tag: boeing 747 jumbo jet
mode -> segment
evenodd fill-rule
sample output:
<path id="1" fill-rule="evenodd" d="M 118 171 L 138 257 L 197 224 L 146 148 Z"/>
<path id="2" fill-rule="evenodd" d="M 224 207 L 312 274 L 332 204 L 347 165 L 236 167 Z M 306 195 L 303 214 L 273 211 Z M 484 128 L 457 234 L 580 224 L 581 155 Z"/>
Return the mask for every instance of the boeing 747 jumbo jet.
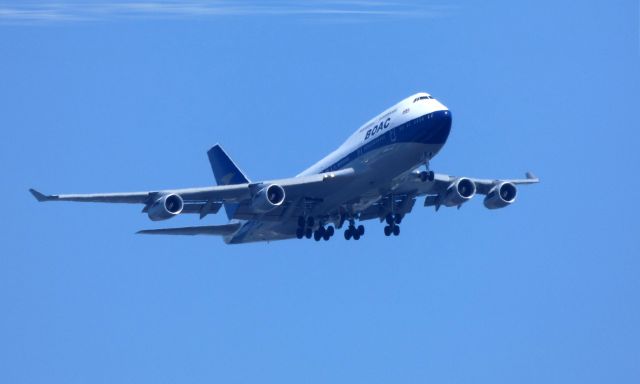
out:
<path id="1" fill-rule="evenodd" d="M 358 222 L 375 219 L 386 222 L 383 233 L 387 236 L 399 236 L 402 218 L 411 211 L 417 199 L 424 196 L 423 205 L 427 207 L 459 207 L 478 194 L 484 195 L 484 206 L 489 209 L 505 208 L 516 200 L 516 185 L 537 183 L 539 179 L 528 172 L 525 179 L 500 180 L 459 177 L 436 173 L 429 169 L 429 162 L 443 147 L 450 133 L 452 120 L 451 111 L 428 93 L 419 93 L 405 99 L 364 124 L 337 149 L 293 178 L 253 182 L 243 173 L 219 145 L 213 146 L 207 153 L 218 186 L 125 193 L 45 195 L 33 189 L 29 190 L 38 201 L 64 201 L 142 204 L 144 213 L 153 221 L 166 220 L 180 214 L 198 214 L 200 219 L 218 212 L 223 205 L 229 220 L 228 224 L 143 230 L 139 234 L 174 235 L 219 235 L 230 244 L 298 238 L 330 239 L 337 229 L 345 227 L 344 238 L 358 240 L 365 234 L 365 227 Z"/>

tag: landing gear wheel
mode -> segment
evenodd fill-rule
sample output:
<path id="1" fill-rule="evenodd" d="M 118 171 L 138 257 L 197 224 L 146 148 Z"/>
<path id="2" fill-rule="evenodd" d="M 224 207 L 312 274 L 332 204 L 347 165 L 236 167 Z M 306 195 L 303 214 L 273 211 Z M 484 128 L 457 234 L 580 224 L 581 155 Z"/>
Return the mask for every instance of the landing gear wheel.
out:
<path id="1" fill-rule="evenodd" d="M 302 239 L 304 236 L 304 229 L 302 228 L 297 228 L 296 232 L 296 236 L 298 239 Z"/>
<path id="2" fill-rule="evenodd" d="M 394 218 L 395 225 L 396 224 L 401 224 L 403 217 L 404 216 L 400 214 L 396 214 Z"/>
<path id="3" fill-rule="evenodd" d="M 307 226 L 309 227 L 313 227 L 314 223 L 314 218 L 312 217 L 308 217 L 307 220 Z"/>
<path id="4" fill-rule="evenodd" d="M 313 232 L 311 228 L 307 228 L 305 233 L 305 237 L 308 239 L 310 239 L 312 236 Z"/>
<path id="5" fill-rule="evenodd" d="M 394 218 L 392 214 L 388 214 L 385 218 L 387 224 L 391 226 L 392 225 L 394 224 Z"/>
<path id="6" fill-rule="evenodd" d="M 394 236 L 398 236 L 400 233 L 400 227 L 396 225 L 396 226 L 393 227 L 392 231 Z"/>
<path id="7" fill-rule="evenodd" d="M 384 232 L 385 236 L 390 236 L 392 231 L 392 227 L 388 226 L 385 226 L 384 228 Z"/>
<path id="8" fill-rule="evenodd" d="M 313 236 L 315 241 L 319 241 L 322 237 L 322 235 L 320 231 L 318 230 L 316 231 L 315 231 Z"/>
<path id="9" fill-rule="evenodd" d="M 335 231 L 333 226 L 329 226 L 328 228 L 327 226 L 326 233 L 328 233 L 329 237 L 332 237 L 334 235 Z"/>
<path id="10" fill-rule="evenodd" d="M 325 232 L 322 237 L 323 237 L 324 240 L 327 241 L 331 238 L 331 236 L 328 231 L 325 231 Z"/>
<path id="11" fill-rule="evenodd" d="M 344 236 L 345 240 L 350 240 L 352 235 L 351 231 L 348 229 L 344 231 Z"/>
<path id="12" fill-rule="evenodd" d="M 365 231 L 365 229 L 363 225 L 359 225 L 357 228 L 357 233 L 359 237 L 364 235 Z"/>
<path id="13" fill-rule="evenodd" d="M 360 236 L 357 232 L 353 234 L 353 239 L 355 240 L 359 240 L 360 238 Z"/>

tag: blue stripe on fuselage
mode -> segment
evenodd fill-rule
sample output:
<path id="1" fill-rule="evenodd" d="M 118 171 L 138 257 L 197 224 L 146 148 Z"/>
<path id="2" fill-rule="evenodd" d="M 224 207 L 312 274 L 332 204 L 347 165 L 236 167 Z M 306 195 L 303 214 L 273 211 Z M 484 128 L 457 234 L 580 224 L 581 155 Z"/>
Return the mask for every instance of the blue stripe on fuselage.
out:
<path id="1" fill-rule="evenodd" d="M 367 140 L 353 151 L 320 172 L 321 173 L 338 170 L 355 160 L 359 157 L 369 152 L 383 147 L 387 145 L 398 143 L 421 143 L 426 144 L 443 145 L 446 141 L 450 132 L 451 126 L 451 112 L 446 110 L 429 113 L 395 127 L 384 133 Z"/>

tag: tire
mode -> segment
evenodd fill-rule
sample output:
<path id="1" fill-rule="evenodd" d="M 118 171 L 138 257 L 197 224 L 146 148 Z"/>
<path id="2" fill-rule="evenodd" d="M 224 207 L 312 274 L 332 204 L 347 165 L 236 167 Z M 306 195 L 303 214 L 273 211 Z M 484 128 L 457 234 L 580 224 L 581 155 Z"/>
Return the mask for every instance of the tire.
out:
<path id="1" fill-rule="evenodd" d="M 359 225 L 357 228 L 357 232 L 359 236 L 363 236 L 365 232 L 365 229 L 363 225 Z"/>
<path id="2" fill-rule="evenodd" d="M 401 224 L 403 217 L 401 214 L 396 214 L 394 218 L 395 225 L 396 224 Z"/>
<path id="3" fill-rule="evenodd" d="M 391 232 L 391 227 L 389 226 L 385 226 L 384 228 L 384 232 L 385 236 L 390 236 Z"/>
<path id="4" fill-rule="evenodd" d="M 305 233 L 305 237 L 308 239 L 310 239 L 311 238 L 313 233 L 311 229 L 312 228 L 307 228 Z"/>
<path id="5" fill-rule="evenodd" d="M 360 235 L 358 233 L 354 233 L 353 235 L 353 239 L 355 240 L 359 240 L 360 239 Z"/>
<path id="6" fill-rule="evenodd" d="M 344 236 L 345 240 L 350 240 L 351 238 L 351 231 L 348 229 L 344 231 Z"/>
<path id="7" fill-rule="evenodd" d="M 309 227 L 313 227 L 314 223 L 314 218 L 312 217 L 308 217 L 307 220 L 307 226 Z"/>
<path id="8" fill-rule="evenodd" d="M 333 226 L 328 226 L 330 227 L 327 227 L 326 231 L 329 235 L 331 237 L 334 235 L 335 231 Z"/>
<path id="9" fill-rule="evenodd" d="M 388 214 L 385 219 L 387 224 L 389 225 L 393 225 L 394 221 L 393 215 L 392 214 Z"/>
<path id="10" fill-rule="evenodd" d="M 325 233 L 325 228 L 322 226 L 317 229 L 319 230 L 317 230 L 321 238 L 322 237 L 323 237 Z"/>
<path id="11" fill-rule="evenodd" d="M 331 236 L 328 232 L 328 231 L 324 233 L 323 238 L 326 242 L 327 241 L 331 238 Z"/>
<path id="12" fill-rule="evenodd" d="M 320 231 L 315 231 L 313 236 L 315 241 L 319 241 L 322 237 L 322 233 L 321 235 Z"/>
<path id="13" fill-rule="evenodd" d="M 394 236 L 399 236 L 400 232 L 400 227 L 398 226 L 394 226 L 392 231 L 393 231 Z"/>
<path id="14" fill-rule="evenodd" d="M 296 236 L 298 239 L 302 239 L 304 236 L 304 230 L 302 228 L 298 228 L 296 231 Z"/>

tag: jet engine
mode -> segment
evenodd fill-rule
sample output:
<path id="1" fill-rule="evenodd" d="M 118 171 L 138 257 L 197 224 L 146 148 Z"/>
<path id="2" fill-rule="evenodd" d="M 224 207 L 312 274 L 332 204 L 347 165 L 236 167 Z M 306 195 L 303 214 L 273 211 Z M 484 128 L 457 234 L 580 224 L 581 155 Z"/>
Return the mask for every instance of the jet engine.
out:
<path id="1" fill-rule="evenodd" d="M 505 207 L 509 205 L 514 202 L 517 194 L 517 190 L 514 184 L 507 182 L 502 182 L 493 187 L 487 195 L 484 200 L 484 204 L 486 208 L 491 209 L 496 209 Z"/>
<path id="2" fill-rule="evenodd" d="M 258 212 L 265 213 L 270 211 L 280 206 L 284 202 L 285 198 L 285 192 L 283 188 L 279 185 L 275 184 L 271 184 L 264 188 L 254 195 L 252 202 L 252 206 L 254 210 Z"/>
<path id="3" fill-rule="evenodd" d="M 159 221 L 168 219 L 173 217 L 181 213 L 183 209 L 184 205 L 183 199 L 179 195 L 173 194 L 165 194 L 153 202 L 148 209 L 148 214 L 149 218 L 153 221 Z"/>
<path id="4" fill-rule="evenodd" d="M 474 196 L 476 192 L 476 188 L 475 183 L 471 180 L 467 178 L 458 178 L 450 185 L 446 191 L 442 200 L 442 204 L 448 207 L 457 206 L 461 205 L 469 200 Z"/>

